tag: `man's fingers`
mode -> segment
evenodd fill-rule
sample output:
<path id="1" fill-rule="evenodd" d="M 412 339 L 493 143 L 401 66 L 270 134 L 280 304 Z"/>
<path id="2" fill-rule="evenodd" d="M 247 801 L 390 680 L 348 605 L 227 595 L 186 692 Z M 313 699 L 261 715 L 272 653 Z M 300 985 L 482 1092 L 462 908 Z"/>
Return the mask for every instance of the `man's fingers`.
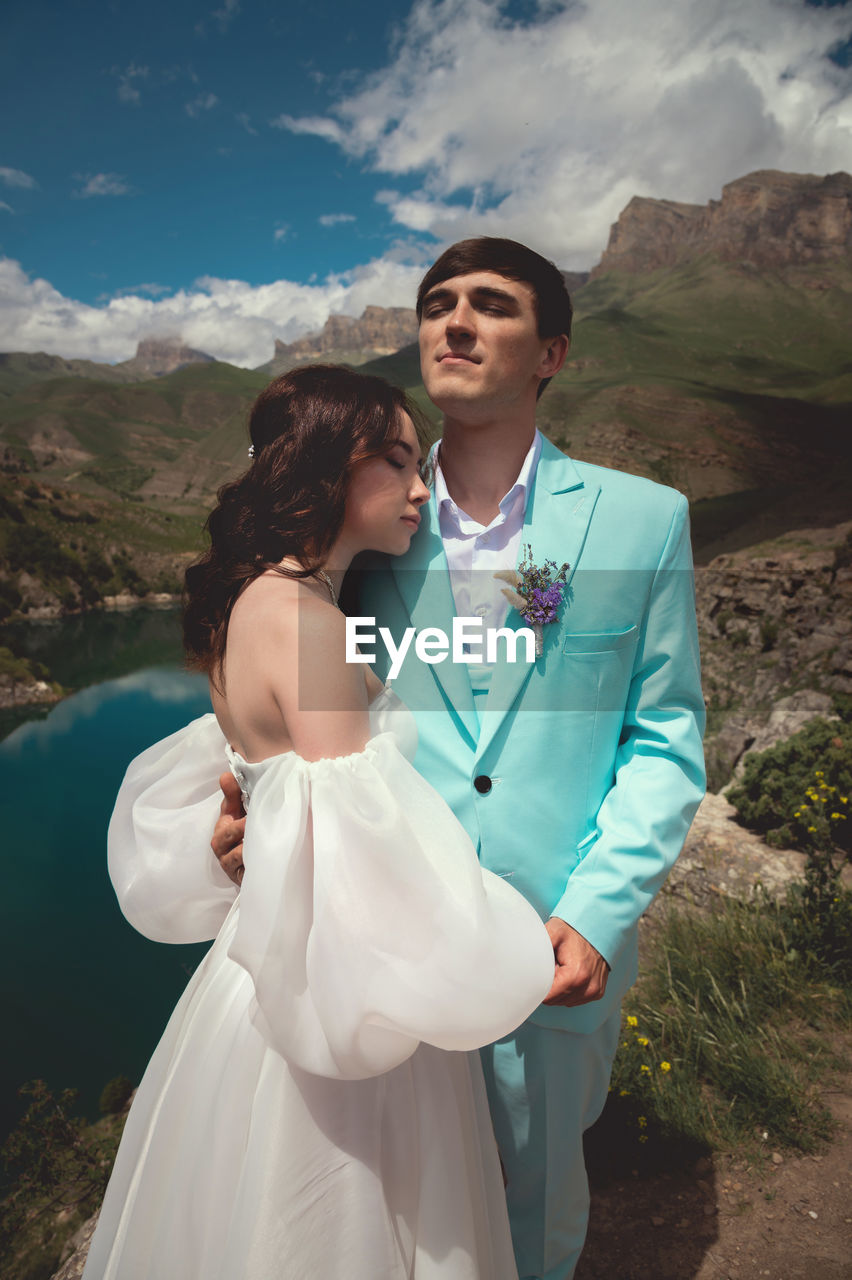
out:
<path id="1" fill-rule="evenodd" d="M 220 807 L 220 816 L 238 819 L 244 816 L 241 791 L 239 785 L 231 772 L 226 770 L 219 778 L 219 786 L 224 795 Z"/>
<path id="2" fill-rule="evenodd" d="M 217 821 L 211 841 L 211 847 L 215 856 L 221 862 L 234 852 L 238 851 L 240 861 L 242 857 L 242 847 L 245 831 L 245 818 L 233 819 L 227 816 L 222 816 Z"/>
<path id="3" fill-rule="evenodd" d="M 549 1004 L 569 1006 L 578 1005 L 590 1002 L 598 998 L 602 993 L 597 990 L 596 986 L 587 980 L 572 980 L 565 976 L 560 977 L 558 970 L 557 975 L 544 1003 Z"/>

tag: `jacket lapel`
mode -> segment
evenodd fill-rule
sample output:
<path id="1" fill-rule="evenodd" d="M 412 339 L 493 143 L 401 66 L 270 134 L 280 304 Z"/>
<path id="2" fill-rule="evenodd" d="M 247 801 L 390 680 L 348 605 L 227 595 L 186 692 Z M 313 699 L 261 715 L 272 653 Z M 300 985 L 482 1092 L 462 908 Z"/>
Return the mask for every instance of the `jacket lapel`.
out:
<path id="1" fill-rule="evenodd" d="M 428 627 L 440 627 L 451 639 L 455 608 L 448 565 L 440 533 L 434 491 L 428 503 L 421 510 L 421 526 L 414 538 L 409 553 L 392 561 L 392 572 L 412 625 L 419 631 Z M 449 654 L 443 662 L 431 665 L 431 672 L 474 745 L 480 730 L 466 664 L 454 664 Z"/>
<path id="2" fill-rule="evenodd" d="M 553 560 L 558 567 L 566 561 L 569 565 L 566 597 L 570 600 L 570 585 L 585 543 L 591 518 L 600 492 L 600 486 L 585 482 L 572 461 L 544 439 L 534 482 L 527 505 L 519 561 L 524 558 L 524 547 L 530 545 L 533 562 L 540 566 L 547 560 Z M 511 664 L 501 657 L 494 670 L 489 694 L 482 716 L 477 753 L 480 758 L 487 749 L 509 711 L 530 678 L 535 665 L 521 660 Z M 504 625 L 516 630 L 527 625 L 515 608 L 510 610 Z M 549 638 L 547 625 L 544 629 L 544 647 L 546 652 Z M 551 629 L 559 631 L 558 622 Z"/>

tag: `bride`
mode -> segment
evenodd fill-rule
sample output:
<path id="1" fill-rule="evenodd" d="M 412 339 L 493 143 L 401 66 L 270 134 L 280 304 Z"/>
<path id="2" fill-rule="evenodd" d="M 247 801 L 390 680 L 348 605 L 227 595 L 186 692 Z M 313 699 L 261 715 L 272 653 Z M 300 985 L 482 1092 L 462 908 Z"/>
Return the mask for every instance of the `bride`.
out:
<path id="1" fill-rule="evenodd" d="M 146 888 L 134 880 L 130 831 L 166 832 L 171 816 L 196 805 L 215 758 L 240 784 L 247 813 L 242 890 L 220 890 L 220 918 L 178 918 L 161 939 L 217 935 L 172 1016 L 134 1099 L 84 1274 L 85 1280 L 500 1280 L 516 1278 L 501 1177 L 476 1049 L 517 1027 L 547 993 L 553 973 L 552 945 L 534 909 L 504 881 L 479 867 L 472 843 L 443 801 L 411 766 L 417 737 L 410 713 L 365 665 L 345 661 L 345 622 L 336 599 L 351 559 L 366 548 L 397 555 L 407 551 L 426 497 L 418 435 L 405 396 L 379 379 L 314 365 L 277 378 L 257 399 L 250 421 L 253 461 L 243 476 L 223 488 L 208 522 L 211 546 L 186 575 L 185 646 L 191 663 L 208 674 L 214 711 L 149 750 L 130 765 L 110 828 L 110 869 L 124 911 L 146 931 Z M 173 876 L 180 901 L 180 869 L 169 864 L 164 841 L 163 875 Z"/>

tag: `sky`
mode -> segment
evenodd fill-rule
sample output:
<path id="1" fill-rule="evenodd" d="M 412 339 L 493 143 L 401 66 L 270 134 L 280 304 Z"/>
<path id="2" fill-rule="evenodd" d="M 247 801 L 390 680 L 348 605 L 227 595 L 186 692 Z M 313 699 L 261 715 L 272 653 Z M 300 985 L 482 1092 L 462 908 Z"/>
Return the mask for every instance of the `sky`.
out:
<path id="1" fill-rule="evenodd" d="M 567 269 L 585 270 L 597 263 L 617 215 L 635 195 L 701 203 L 720 197 L 722 185 L 759 168 L 823 174 L 852 168 L 852 0 L 387 0 L 382 5 L 338 0 L 80 0 L 6 0 L 0 30 L 0 351 L 35 351 L 113 362 L 131 358 L 141 337 L 173 335 L 220 359 L 253 368 L 271 358 L 274 344 L 321 328 L 330 313 L 360 314 L 366 305 L 412 306 L 420 275 L 445 245 L 470 234 L 504 235 L 524 241 Z"/>

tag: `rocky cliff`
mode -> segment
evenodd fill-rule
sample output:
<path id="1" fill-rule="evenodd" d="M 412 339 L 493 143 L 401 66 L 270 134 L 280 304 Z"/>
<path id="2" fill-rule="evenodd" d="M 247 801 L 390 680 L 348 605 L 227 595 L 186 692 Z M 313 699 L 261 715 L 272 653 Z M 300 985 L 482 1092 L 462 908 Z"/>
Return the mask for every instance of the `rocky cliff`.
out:
<path id="1" fill-rule="evenodd" d="M 772 544 L 717 558 L 696 572 L 696 597 L 702 656 L 702 680 L 709 716 L 705 750 L 711 791 L 726 785 L 745 751 L 762 750 L 799 729 L 813 714 L 829 715 L 833 696 L 852 696 L 852 525 L 846 522 L 829 528 L 793 531 Z"/>
<path id="2" fill-rule="evenodd" d="M 633 274 L 671 266 L 709 252 L 726 261 L 745 261 L 762 268 L 775 268 L 840 258 L 852 252 L 852 176 L 842 172 L 823 177 L 766 170 L 750 174 L 724 186 L 721 200 L 712 200 L 704 206 L 634 196 L 611 229 L 609 244 L 591 277 L 617 270 Z"/>
<path id="3" fill-rule="evenodd" d="M 276 340 L 273 358 L 269 365 L 263 367 L 273 374 L 278 374 L 299 364 L 325 359 L 334 362 L 361 363 L 377 357 L 394 353 L 417 339 L 417 313 L 411 308 L 387 308 L 371 305 L 366 307 L 360 318 L 343 315 L 331 315 L 320 332 L 308 335 L 288 344 Z"/>
<path id="4" fill-rule="evenodd" d="M 152 337 L 138 341 L 136 354 L 131 360 L 120 363 L 115 368 L 140 379 L 158 377 L 175 371 L 189 364 L 213 363 L 215 358 L 205 353 L 186 346 L 180 336 L 167 336 L 163 337 Z"/>

